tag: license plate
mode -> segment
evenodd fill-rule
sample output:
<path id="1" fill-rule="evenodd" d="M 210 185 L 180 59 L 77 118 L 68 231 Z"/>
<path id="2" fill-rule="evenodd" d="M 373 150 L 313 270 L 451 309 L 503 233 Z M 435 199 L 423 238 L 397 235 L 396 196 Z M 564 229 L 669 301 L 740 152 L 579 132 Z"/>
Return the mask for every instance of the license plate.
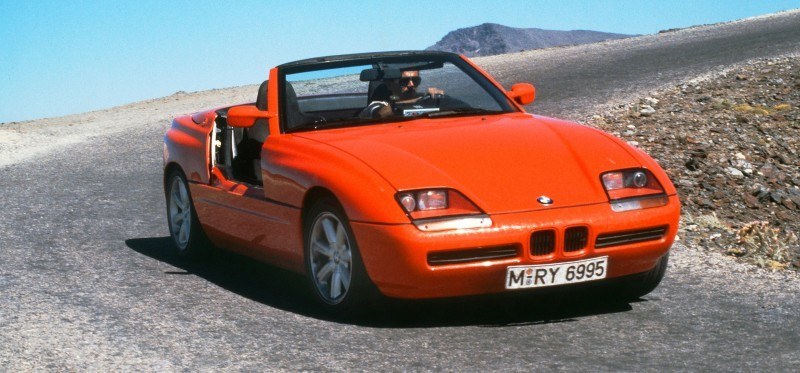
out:
<path id="1" fill-rule="evenodd" d="M 505 285 L 505 289 L 517 289 L 552 286 L 598 280 L 606 278 L 607 268 L 608 256 L 577 261 L 543 265 L 509 266 L 507 270 Z"/>

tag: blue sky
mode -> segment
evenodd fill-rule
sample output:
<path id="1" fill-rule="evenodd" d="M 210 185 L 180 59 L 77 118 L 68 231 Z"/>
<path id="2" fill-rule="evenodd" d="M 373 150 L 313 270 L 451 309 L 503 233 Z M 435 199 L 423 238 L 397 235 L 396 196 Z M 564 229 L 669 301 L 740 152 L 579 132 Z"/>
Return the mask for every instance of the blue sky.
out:
<path id="1" fill-rule="evenodd" d="M 0 47 L 0 123 L 78 113 L 171 94 L 177 91 L 194 91 L 258 83 L 265 78 L 269 67 L 292 60 L 324 55 L 385 50 L 425 49 L 454 29 L 492 22 L 514 27 L 531 27 L 560 30 L 584 29 L 619 33 L 648 34 L 665 29 L 732 20 L 785 10 L 800 8 L 800 0 L 761 1 L 757 0 L 703 1 L 699 0 L 647 1 L 604 0 L 518 1 L 352 1 L 149 1 L 70 1 L 0 0 Z"/>

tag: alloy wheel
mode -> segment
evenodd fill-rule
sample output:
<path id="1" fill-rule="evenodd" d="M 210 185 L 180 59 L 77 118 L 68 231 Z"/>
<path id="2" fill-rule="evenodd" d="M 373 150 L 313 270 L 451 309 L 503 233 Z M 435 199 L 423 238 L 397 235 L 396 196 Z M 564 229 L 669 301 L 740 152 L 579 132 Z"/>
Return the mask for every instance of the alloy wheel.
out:
<path id="1" fill-rule="evenodd" d="M 179 250 L 184 250 L 188 247 L 191 231 L 191 204 L 186 186 L 180 177 L 173 177 L 170 185 L 169 204 L 169 221 L 172 235 Z"/>
<path id="2" fill-rule="evenodd" d="M 317 216 L 313 223 L 309 239 L 311 276 L 318 292 L 325 302 L 332 305 L 340 303 L 346 296 L 352 280 L 352 249 L 345 226 L 337 216 L 329 212 L 323 212 Z"/>

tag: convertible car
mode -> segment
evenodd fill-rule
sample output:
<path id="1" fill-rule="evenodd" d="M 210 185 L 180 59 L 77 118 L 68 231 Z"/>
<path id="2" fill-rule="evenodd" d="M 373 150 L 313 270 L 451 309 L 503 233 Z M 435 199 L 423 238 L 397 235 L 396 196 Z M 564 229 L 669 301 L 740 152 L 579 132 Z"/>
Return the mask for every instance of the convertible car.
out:
<path id="1" fill-rule="evenodd" d="M 611 287 L 626 297 L 637 298 L 653 290 L 663 277 L 678 224 L 680 204 L 675 189 L 663 170 L 647 154 L 608 134 L 583 125 L 527 113 L 522 107 L 534 101 L 535 87 L 526 83 L 514 84 L 509 91 L 467 58 L 452 53 L 411 51 L 330 56 L 297 61 L 274 67 L 256 92 L 254 103 L 218 108 L 176 118 L 164 138 L 164 184 L 169 229 L 178 252 L 189 256 L 217 246 L 303 274 L 320 304 L 334 311 L 357 309 L 376 297 L 411 298 L 438 298 L 513 292 L 550 287 L 566 290 L 591 282 Z"/>

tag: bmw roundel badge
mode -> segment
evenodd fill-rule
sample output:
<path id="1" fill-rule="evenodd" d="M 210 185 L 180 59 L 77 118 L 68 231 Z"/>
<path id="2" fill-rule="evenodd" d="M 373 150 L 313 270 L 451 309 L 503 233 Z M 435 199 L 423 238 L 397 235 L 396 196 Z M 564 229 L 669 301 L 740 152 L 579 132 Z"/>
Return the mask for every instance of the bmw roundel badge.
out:
<path id="1" fill-rule="evenodd" d="M 538 197 L 537 200 L 540 204 L 545 205 L 549 205 L 553 203 L 553 201 L 552 199 L 548 197 L 543 195 L 543 196 Z"/>

